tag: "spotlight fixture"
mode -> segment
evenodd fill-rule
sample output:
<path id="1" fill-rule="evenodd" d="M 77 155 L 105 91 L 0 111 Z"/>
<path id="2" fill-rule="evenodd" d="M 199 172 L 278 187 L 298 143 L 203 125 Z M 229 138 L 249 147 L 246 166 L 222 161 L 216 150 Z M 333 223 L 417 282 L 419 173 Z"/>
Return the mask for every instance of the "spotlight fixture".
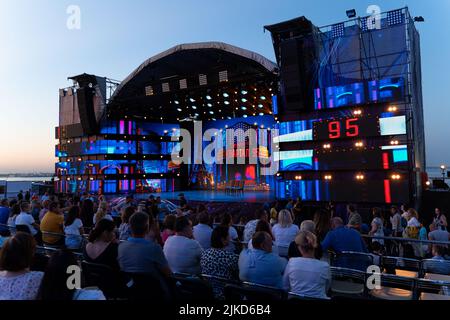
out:
<path id="1" fill-rule="evenodd" d="M 190 99 L 189 98 L 190 102 L 195 102 L 195 99 L 191 98 Z"/>
<path id="2" fill-rule="evenodd" d="M 229 98 L 229 94 L 225 92 L 223 93 L 223 97 L 227 98 L 228 96 Z"/>
<path id="3" fill-rule="evenodd" d="M 207 100 L 211 100 L 213 98 L 209 95 L 207 95 L 206 98 Z"/>
<path id="4" fill-rule="evenodd" d="M 364 175 L 360 174 L 357 174 L 356 177 L 357 180 L 364 180 L 365 176 L 364 178 Z"/>
<path id="5" fill-rule="evenodd" d="M 390 143 L 392 145 L 398 145 L 399 143 L 399 141 L 397 140 L 391 140 Z"/>
<path id="6" fill-rule="evenodd" d="M 330 175 L 325 175 L 324 178 L 326 180 L 331 180 L 332 178 L 332 176 Z"/>
<path id="7" fill-rule="evenodd" d="M 391 106 L 387 108 L 388 112 L 394 112 L 398 110 L 396 106 Z"/>
<path id="8" fill-rule="evenodd" d="M 295 175 L 295 180 L 302 180 L 302 176 L 300 175 L 296 176 Z"/>
<path id="9" fill-rule="evenodd" d="M 323 147 L 325 149 L 330 149 L 331 147 L 331 145 L 329 144 L 324 144 Z"/>
<path id="10" fill-rule="evenodd" d="M 391 174 L 391 179 L 394 180 L 398 180 L 402 177 L 398 174 L 393 174 L 392 176 Z"/>
<path id="11" fill-rule="evenodd" d="M 247 99 L 243 98 L 240 100 L 243 102 L 247 102 Z"/>
<path id="12" fill-rule="evenodd" d="M 356 17 L 356 10 L 354 9 L 348 9 L 350 10 L 346 10 L 346 14 L 348 18 L 352 18 Z"/>
<path id="13" fill-rule="evenodd" d="M 353 113 L 355 115 L 361 115 L 362 113 L 362 111 L 358 109 L 359 110 L 354 110 Z"/>
<path id="14" fill-rule="evenodd" d="M 241 93 L 242 95 L 246 95 L 248 92 L 246 90 L 242 90 Z"/>
<path id="15" fill-rule="evenodd" d="M 355 143 L 355 147 L 362 147 L 363 146 L 363 142 L 361 141 L 359 141 Z"/>
<path id="16" fill-rule="evenodd" d="M 425 184 L 428 186 L 430 186 L 431 182 L 430 184 L 430 181 L 426 181 Z"/>

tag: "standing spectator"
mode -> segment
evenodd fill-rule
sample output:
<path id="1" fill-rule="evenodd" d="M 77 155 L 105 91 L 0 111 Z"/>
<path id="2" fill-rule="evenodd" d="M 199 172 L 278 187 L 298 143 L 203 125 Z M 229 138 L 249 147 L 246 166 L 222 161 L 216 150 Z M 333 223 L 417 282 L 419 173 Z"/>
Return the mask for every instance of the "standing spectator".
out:
<path id="1" fill-rule="evenodd" d="M 21 212 L 17 216 L 15 220 L 15 224 L 16 228 L 19 226 L 26 226 L 31 234 L 35 237 L 38 236 L 39 226 L 31 215 L 30 212 L 30 205 L 27 201 L 22 201 L 20 204 L 20 208 Z"/>
<path id="2" fill-rule="evenodd" d="M 230 240 L 227 246 L 226 245 L 226 250 L 230 252 L 235 252 L 236 248 L 235 243 L 234 245 L 233 241 L 239 241 L 238 233 L 236 229 L 232 226 L 233 222 L 232 217 L 230 213 L 225 213 L 222 217 L 220 225 L 228 228 L 229 236 L 230 236 Z"/>
<path id="3" fill-rule="evenodd" d="M 133 206 L 129 206 L 122 211 L 121 218 L 122 221 L 119 227 L 119 240 L 122 241 L 127 240 L 130 236 L 131 238 L 131 231 L 130 227 L 129 222 L 130 217 L 136 212 L 136 208 Z"/>
<path id="4" fill-rule="evenodd" d="M 7 199 L 2 199 L 0 202 L 0 235 L 3 236 L 7 236 L 9 233 L 9 228 L 7 227 L 8 223 L 8 219 L 10 215 L 10 211 L 9 204 Z"/>
<path id="5" fill-rule="evenodd" d="M 241 280 L 268 286 L 282 288 L 282 276 L 287 263 L 285 259 L 280 257 L 276 254 L 272 253 L 272 237 L 266 232 L 256 232 L 252 237 L 253 248 L 245 249 L 240 254 L 238 263 L 239 267 L 239 276 Z"/>
<path id="6" fill-rule="evenodd" d="M 20 202 L 24 199 L 23 190 L 20 190 L 20 191 L 17 196 L 18 203 L 19 202 Z"/>
<path id="7" fill-rule="evenodd" d="M 354 205 L 350 204 L 348 206 L 347 204 L 348 223 L 348 225 L 349 227 L 357 230 L 360 231 L 362 223 L 362 219 L 360 215 L 356 210 L 356 208 Z"/>
<path id="8" fill-rule="evenodd" d="M 81 246 L 82 242 L 83 226 L 81 219 L 79 218 L 80 214 L 80 208 L 77 206 L 72 206 L 68 212 L 65 222 L 64 226 L 65 240 L 65 244 L 68 249 L 78 250 Z"/>
<path id="9" fill-rule="evenodd" d="M 215 276 L 232 280 L 238 280 L 238 260 L 239 256 L 226 250 L 227 247 L 230 241 L 230 237 L 228 227 L 220 225 L 213 230 L 211 238 L 211 248 L 202 252 L 200 263 L 202 272 L 204 274 Z M 216 297 L 221 298 L 223 295 L 223 286 L 213 286 L 214 292 Z"/>
<path id="10" fill-rule="evenodd" d="M 69 288 L 67 284 L 68 278 L 71 275 L 66 272 L 70 266 L 77 265 L 78 263 L 73 253 L 67 250 L 60 250 L 53 253 L 48 262 L 42 281 L 39 292 L 39 299 L 44 300 L 57 300 L 61 301 L 80 300 L 106 300 L 106 299 L 102 291 L 97 289 L 81 289 Z"/>
<path id="11" fill-rule="evenodd" d="M 382 218 L 381 217 L 381 209 L 376 207 L 372 209 L 373 219 L 371 223 L 371 229 L 369 233 L 369 235 L 374 236 L 384 237 L 383 222 Z M 377 242 L 381 245 L 384 245 L 384 239 L 377 238 L 373 238 L 372 242 Z"/>
<path id="12" fill-rule="evenodd" d="M 193 229 L 193 238 L 198 241 L 204 251 L 211 247 L 211 235 L 213 231 L 209 224 L 210 224 L 210 218 L 207 212 L 203 210 L 198 216 L 198 222 L 199 222 Z"/>
<path id="13" fill-rule="evenodd" d="M 261 220 L 266 221 L 268 221 L 268 217 L 267 212 L 262 209 L 258 209 L 256 212 L 256 219 L 254 219 L 250 221 L 245 225 L 244 232 L 244 242 L 249 242 L 255 232 L 257 223 Z"/>
<path id="14" fill-rule="evenodd" d="M 331 275 L 330 268 L 327 262 L 322 261 L 315 259 L 315 250 L 318 246 L 316 236 L 312 233 L 308 231 L 300 231 L 295 240 L 295 241 L 302 256 L 290 259 L 286 267 L 283 278 L 284 289 L 303 296 L 314 298 L 326 299 L 328 290 L 331 282 Z"/>
<path id="15" fill-rule="evenodd" d="M 198 241 L 193 239 L 193 231 L 191 221 L 185 217 L 178 217 L 175 224 L 175 230 L 176 234 L 167 239 L 164 245 L 164 253 L 167 260 L 172 271 L 177 273 L 200 274 L 201 270 L 200 265 L 200 260 L 202 249 Z"/>
<path id="16" fill-rule="evenodd" d="M 328 232 L 324 240 L 321 245 L 323 251 L 325 252 L 329 249 L 332 249 L 334 252 L 339 253 L 343 251 L 368 252 L 367 248 L 359 232 L 351 228 L 345 227 L 341 218 L 340 217 L 336 217 L 332 219 L 332 230 Z"/>
<path id="17" fill-rule="evenodd" d="M 115 224 L 109 220 L 103 219 L 91 230 L 87 244 L 83 251 L 84 259 L 89 262 L 107 265 L 117 272 L 119 269 L 118 260 L 118 244 L 115 235 Z"/>
<path id="18" fill-rule="evenodd" d="M 34 238 L 29 234 L 22 232 L 17 232 L 16 234 L 5 241 L 0 252 L 0 280 L 0 300 L 35 300 L 42 280 L 43 272 L 30 271 L 30 267 L 34 256 L 36 245 Z"/>
<path id="19" fill-rule="evenodd" d="M 175 225 L 177 217 L 173 214 L 170 214 L 166 216 L 163 222 L 163 228 L 164 228 L 161 234 L 161 236 L 163 244 L 166 242 L 169 237 L 174 235 L 175 233 Z"/>
<path id="20" fill-rule="evenodd" d="M 7 224 L 8 224 L 8 227 L 12 235 L 13 234 L 15 233 L 16 224 L 15 222 L 16 218 L 20 213 L 20 205 L 17 203 L 15 203 L 11 208 L 10 213 Z"/>
<path id="21" fill-rule="evenodd" d="M 435 215 L 433 219 L 433 223 L 437 228 L 444 227 L 445 230 L 447 227 L 447 219 L 445 215 L 443 214 L 439 208 L 435 208 Z"/>
<path id="22" fill-rule="evenodd" d="M 430 227 L 430 231 L 428 235 L 428 239 L 434 241 L 449 241 L 450 239 L 450 233 L 441 225 L 438 227 L 435 226 L 435 224 L 431 224 Z"/>
<path id="23" fill-rule="evenodd" d="M 43 202 L 49 200 L 49 193 L 47 192 L 46 191 L 42 197 L 41 198 L 42 203 Z"/>
<path id="24" fill-rule="evenodd" d="M 303 221 L 308 219 L 308 215 L 307 214 L 302 208 L 301 198 L 298 197 L 292 209 L 292 211 L 294 223 L 296 225 L 299 227 Z"/>
<path id="25" fill-rule="evenodd" d="M 94 225 L 93 224 L 94 210 L 94 205 L 93 201 L 88 198 L 87 198 L 83 200 L 82 201 L 80 216 L 84 226 L 89 228 Z"/>
<path id="26" fill-rule="evenodd" d="M 292 214 L 288 210 L 284 209 L 279 212 L 278 217 L 278 223 L 273 226 L 272 230 L 275 240 L 275 244 L 278 248 L 279 254 L 282 256 L 287 256 L 289 244 L 294 240 L 296 236 L 299 231 L 299 227 L 293 223 Z"/>
<path id="27" fill-rule="evenodd" d="M 285 209 L 290 210 L 292 210 L 294 206 L 294 200 L 291 198 L 289 198 L 287 203 L 285 207 Z"/>
<path id="28" fill-rule="evenodd" d="M 60 212 L 59 208 L 59 204 L 56 202 L 52 202 L 49 206 L 49 211 L 45 215 L 41 222 L 40 229 L 43 234 L 42 239 L 44 243 L 53 245 L 56 244 L 64 244 L 64 237 L 53 234 L 53 233 L 58 234 L 64 234 L 64 215 Z M 52 234 L 46 234 L 51 232 Z"/>
<path id="29" fill-rule="evenodd" d="M 402 217 L 396 206 L 391 206 L 390 213 L 391 215 L 390 220 L 392 227 L 393 236 L 396 237 L 401 237 L 403 231 L 402 222 Z"/>
<path id="30" fill-rule="evenodd" d="M 25 201 L 30 202 L 31 194 L 30 196 L 30 192 L 31 191 L 27 190 L 24 197 Z"/>

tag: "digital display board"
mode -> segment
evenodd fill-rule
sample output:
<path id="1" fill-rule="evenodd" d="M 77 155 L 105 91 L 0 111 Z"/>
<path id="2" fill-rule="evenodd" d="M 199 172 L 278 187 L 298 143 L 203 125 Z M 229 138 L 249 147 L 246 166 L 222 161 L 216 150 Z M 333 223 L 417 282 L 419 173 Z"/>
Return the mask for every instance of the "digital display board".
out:
<path id="1" fill-rule="evenodd" d="M 330 119 L 323 121 L 314 122 L 314 127 L 313 132 L 314 140 L 334 140 L 346 138 L 374 137 L 380 135 L 379 120 L 377 117 L 354 117 L 352 118 Z"/>

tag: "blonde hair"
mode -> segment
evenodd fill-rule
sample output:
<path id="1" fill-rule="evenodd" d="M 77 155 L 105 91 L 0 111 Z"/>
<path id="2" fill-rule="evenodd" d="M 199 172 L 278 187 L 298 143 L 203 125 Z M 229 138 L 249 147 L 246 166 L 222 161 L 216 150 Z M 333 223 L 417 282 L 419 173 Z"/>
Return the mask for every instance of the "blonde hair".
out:
<path id="1" fill-rule="evenodd" d="M 107 212 L 107 202 L 101 202 L 99 205 L 98 209 L 95 216 L 95 222 L 96 224 L 106 216 Z"/>
<path id="2" fill-rule="evenodd" d="M 282 228 L 286 228 L 291 226 L 293 222 L 292 216 L 290 211 L 285 209 L 282 209 L 278 214 L 278 223 Z"/>
<path id="3" fill-rule="evenodd" d="M 315 225 L 314 221 L 310 220 L 305 220 L 301 223 L 300 228 L 300 230 L 303 231 L 308 231 L 312 233 L 314 233 L 315 229 Z"/>
<path id="4" fill-rule="evenodd" d="M 317 239 L 315 235 L 312 232 L 308 231 L 300 231 L 296 237 L 295 240 L 296 245 L 304 251 L 306 252 L 310 252 L 317 248 Z"/>
<path id="5" fill-rule="evenodd" d="M 417 220 L 419 217 L 418 213 L 414 208 L 410 208 L 409 207 L 408 212 L 410 216 L 411 217 L 415 217 Z"/>

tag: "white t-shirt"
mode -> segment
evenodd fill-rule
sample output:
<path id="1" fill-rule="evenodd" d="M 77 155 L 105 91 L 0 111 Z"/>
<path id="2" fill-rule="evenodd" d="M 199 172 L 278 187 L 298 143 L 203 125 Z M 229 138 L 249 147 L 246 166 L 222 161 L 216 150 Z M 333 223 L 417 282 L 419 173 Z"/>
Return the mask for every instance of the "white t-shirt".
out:
<path id="1" fill-rule="evenodd" d="M 65 226 L 64 231 L 66 236 L 65 238 L 65 242 L 66 246 L 70 249 L 77 249 L 80 247 L 81 241 L 80 228 L 84 227 L 83 226 L 82 221 L 78 218 L 74 220 L 74 221 L 71 225 L 67 226 Z"/>
<path id="2" fill-rule="evenodd" d="M 203 249 L 204 250 L 208 250 L 211 246 L 211 235 L 213 230 L 209 225 L 203 224 L 197 224 L 197 225 L 193 227 L 193 235 L 195 240 L 197 240 Z"/>
<path id="3" fill-rule="evenodd" d="M 412 218 L 408 220 L 407 226 L 410 227 L 420 227 L 420 222 L 414 217 L 412 217 Z M 17 222 L 16 223 L 17 225 Z"/>
<path id="4" fill-rule="evenodd" d="M 329 287 L 331 280 L 331 275 L 330 268 L 327 262 L 315 259 L 299 257 L 295 258 L 291 258 L 286 267 L 283 277 L 283 287 L 290 292 L 309 297 L 327 299 L 326 293 Z"/>
<path id="5" fill-rule="evenodd" d="M 177 235 L 173 235 L 166 240 L 163 251 L 170 267 L 173 272 L 177 273 L 200 274 L 201 272 L 200 261 L 202 249 L 198 241 L 182 236 Z"/>
<path id="6" fill-rule="evenodd" d="M 288 247 L 291 242 L 294 241 L 296 236 L 299 231 L 299 227 L 297 225 L 293 224 L 291 226 L 283 228 L 280 224 L 275 224 L 272 229 L 272 232 L 275 238 L 275 242 L 277 246 L 286 247 Z"/>
<path id="7" fill-rule="evenodd" d="M 35 221 L 32 215 L 25 212 L 21 212 L 16 218 L 15 223 L 16 227 L 18 225 L 27 225 L 30 231 L 33 236 L 37 234 L 38 231 L 31 225 L 35 223 Z"/>

